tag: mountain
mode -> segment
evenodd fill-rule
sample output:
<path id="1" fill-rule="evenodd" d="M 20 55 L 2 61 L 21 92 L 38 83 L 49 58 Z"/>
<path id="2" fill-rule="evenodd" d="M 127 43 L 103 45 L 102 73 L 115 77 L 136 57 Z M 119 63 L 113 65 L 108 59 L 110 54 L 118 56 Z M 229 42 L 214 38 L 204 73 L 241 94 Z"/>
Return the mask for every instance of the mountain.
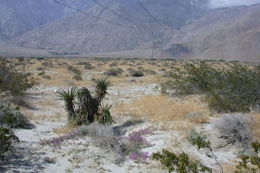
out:
<path id="1" fill-rule="evenodd" d="M 247 7 L 246 6 L 214 10 L 201 18 L 184 27 L 174 35 L 172 39 L 165 48 L 164 53 L 169 55 L 169 57 L 181 58 L 186 57 L 192 58 L 213 59 L 239 60 L 250 61 L 260 61 L 260 51 L 259 53 L 260 45 L 260 4 L 259 4 Z"/>
<path id="2" fill-rule="evenodd" d="M 60 19 L 37 28 L 18 37 L 12 40 L 11 43 L 18 46 L 40 49 L 46 49 L 52 51 L 72 51 L 89 53 L 117 51 L 128 50 L 140 48 L 145 48 L 151 46 L 151 41 L 157 40 L 163 38 L 167 40 L 168 35 L 187 23 L 200 16 L 203 11 L 203 1 L 201 1 L 189 0 L 185 1 L 181 0 L 172 1 L 172 0 L 119 0 L 109 0 L 107 1 L 98 1 L 98 3 L 91 8 L 86 10 L 84 14 L 80 13 Z"/>
<path id="3" fill-rule="evenodd" d="M 128 57 L 133 55 L 142 57 L 147 56 L 175 58 L 182 58 L 222 59 L 231 60 L 254 61 L 260 61 L 260 55 L 259 51 L 260 45 L 260 4 L 248 6 L 237 6 L 222 8 L 209 8 L 209 0 L 93 0 L 59 0 L 58 3 L 54 0 L 12 0 L 0 0 L 0 38 L 3 42 L 0 46 L 0 53 L 16 55 L 20 52 L 25 56 L 27 51 L 31 51 L 34 55 L 61 55 L 97 55 L 104 56 L 108 55 Z"/>
<path id="4" fill-rule="evenodd" d="M 0 0 L 0 42 L 5 41 L 20 35 L 31 30 L 47 23 L 61 18 L 75 13 L 75 11 L 69 9 L 56 3 L 52 0 Z M 65 3 L 79 9 L 86 9 L 94 3 L 90 0 L 76 0 L 78 1 L 70 0 L 61 0 L 62 3 Z"/>

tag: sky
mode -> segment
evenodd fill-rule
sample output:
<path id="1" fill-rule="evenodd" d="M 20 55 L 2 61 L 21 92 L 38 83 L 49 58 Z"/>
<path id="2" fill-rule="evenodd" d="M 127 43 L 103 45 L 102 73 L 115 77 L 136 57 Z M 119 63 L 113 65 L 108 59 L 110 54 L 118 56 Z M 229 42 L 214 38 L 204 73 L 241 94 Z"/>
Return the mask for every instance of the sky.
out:
<path id="1" fill-rule="evenodd" d="M 210 0 L 210 7 L 213 8 L 226 7 L 230 6 L 245 5 L 251 5 L 256 3 L 260 3 L 260 0 Z"/>

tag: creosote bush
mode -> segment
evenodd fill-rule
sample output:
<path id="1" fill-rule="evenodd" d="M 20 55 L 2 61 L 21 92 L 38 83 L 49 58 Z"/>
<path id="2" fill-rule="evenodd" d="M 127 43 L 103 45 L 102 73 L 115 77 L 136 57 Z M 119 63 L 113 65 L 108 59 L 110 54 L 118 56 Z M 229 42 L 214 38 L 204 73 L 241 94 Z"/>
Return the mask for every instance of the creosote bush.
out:
<path id="1" fill-rule="evenodd" d="M 244 115 L 244 114 L 237 113 L 235 114 L 225 114 L 221 117 L 217 119 L 213 122 L 213 126 L 217 129 L 219 130 L 219 132 L 231 142 L 242 146 L 243 147 L 247 148 L 250 144 L 252 142 L 253 138 L 250 126 L 250 124 L 252 120 L 249 116 Z"/>
<path id="2" fill-rule="evenodd" d="M 103 73 L 106 75 L 111 76 L 118 76 L 122 74 L 123 72 L 124 71 L 120 68 L 113 68 L 111 69 L 110 69 Z"/>
<path id="3" fill-rule="evenodd" d="M 172 152 L 165 149 L 163 149 L 162 152 L 153 153 L 152 155 L 152 159 L 155 160 L 159 161 L 165 168 L 167 168 L 169 173 L 175 171 L 178 173 L 188 173 L 193 172 L 191 173 L 207 172 L 211 173 L 212 171 L 211 169 L 203 165 L 198 161 L 194 161 L 189 158 L 188 154 L 184 153 L 184 152 L 180 154 L 176 154 Z"/>
<path id="4" fill-rule="evenodd" d="M 144 73 L 142 71 L 138 70 L 133 70 L 129 71 L 129 72 L 132 77 L 143 77 L 144 75 Z"/>
<path id="5" fill-rule="evenodd" d="M 35 78 L 31 77 L 29 73 L 23 73 L 18 71 L 11 66 L 8 66 L 5 62 L 4 60 L 0 60 L 0 92 L 7 92 L 13 96 L 20 96 L 24 95 L 27 90 L 31 88 L 37 83 Z"/>
<path id="6" fill-rule="evenodd" d="M 167 94 L 172 93 L 177 95 L 201 94 L 206 95 L 210 107 L 215 110 L 219 112 L 246 112 L 250 111 L 250 107 L 254 107 L 260 104 L 260 71 L 258 66 L 250 68 L 248 67 L 236 64 L 231 66 L 227 68 L 215 68 L 209 65 L 203 61 L 197 65 L 191 64 L 186 64 L 183 69 L 180 69 L 170 72 L 171 79 L 161 84 L 161 89 L 163 94 Z"/>

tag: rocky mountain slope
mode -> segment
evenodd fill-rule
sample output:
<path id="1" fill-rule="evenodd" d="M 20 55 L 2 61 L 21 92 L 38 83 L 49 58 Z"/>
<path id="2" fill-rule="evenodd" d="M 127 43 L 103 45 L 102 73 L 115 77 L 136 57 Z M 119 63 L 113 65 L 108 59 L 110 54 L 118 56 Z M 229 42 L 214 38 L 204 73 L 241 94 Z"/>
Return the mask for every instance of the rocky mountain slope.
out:
<path id="1" fill-rule="evenodd" d="M 240 7 L 214 10 L 209 14 L 201 18 L 186 26 L 180 31 L 177 32 L 169 45 L 168 43 L 167 48 L 165 52 L 169 55 L 181 58 L 182 56 L 200 58 L 225 59 L 229 60 L 234 59 L 238 60 L 259 61 L 260 59 L 260 55 L 259 51 L 260 45 L 260 4 L 247 7 Z"/>
<path id="2" fill-rule="evenodd" d="M 5 40 L 5 46 L 11 45 L 17 47 L 21 47 L 45 51 L 44 57 L 50 51 L 52 55 L 62 55 L 73 52 L 81 55 L 102 53 L 102 57 L 112 52 L 115 55 L 125 56 L 126 51 L 129 55 L 136 55 L 137 53 L 129 53 L 130 51 L 135 52 L 145 52 L 154 50 L 156 57 L 183 58 L 223 59 L 232 60 L 255 61 L 260 61 L 260 54 L 258 50 L 260 46 L 260 24 L 259 20 L 260 14 L 260 4 L 249 6 L 240 6 L 214 9 L 208 8 L 208 0 L 159 0 L 87 0 L 76 1 L 68 0 L 61 0 L 60 2 L 82 11 L 81 13 L 72 9 L 56 3 L 52 0 L 47 1 L 41 0 L 41 6 L 31 0 L 27 0 L 23 3 L 12 4 L 7 2 L 13 2 L 19 0 L 13 0 L 3 3 L 5 0 L 0 0 L 0 9 L 0 13 L 6 15 L 0 15 L 0 41 Z M 21 9 L 29 7 L 37 11 L 20 12 L 13 9 Z M 12 16 L 5 21 L 2 16 Z M 44 5 L 47 10 L 43 10 Z"/>
<path id="3" fill-rule="evenodd" d="M 151 47 L 150 41 L 168 37 L 176 28 L 180 28 L 188 22 L 197 17 L 202 13 L 203 5 L 199 3 L 198 4 L 190 3 L 193 1 L 172 1 L 166 0 L 158 1 L 156 0 L 136 1 L 112 1 L 100 1 L 92 8 L 83 13 L 81 13 L 58 20 L 26 33 L 19 37 L 14 39 L 11 43 L 19 46 L 39 49 L 40 48 L 47 49 L 51 51 L 73 51 L 90 53 L 129 50 L 139 48 Z"/>
<path id="4" fill-rule="evenodd" d="M 32 0 L 0 0 L 0 42 L 5 41 L 22 34 L 49 22 L 56 20 L 69 15 L 75 13 L 75 11 L 69 9 L 61 6 L 56 3 L 52 0 L 36 0 L 38 1 Z M 91 0 L 79 0 L 75 1 L 71 0 L 61 0 L 61 2 L 75 7 L 81 9 L 86 9 L 93 4 Z"/>

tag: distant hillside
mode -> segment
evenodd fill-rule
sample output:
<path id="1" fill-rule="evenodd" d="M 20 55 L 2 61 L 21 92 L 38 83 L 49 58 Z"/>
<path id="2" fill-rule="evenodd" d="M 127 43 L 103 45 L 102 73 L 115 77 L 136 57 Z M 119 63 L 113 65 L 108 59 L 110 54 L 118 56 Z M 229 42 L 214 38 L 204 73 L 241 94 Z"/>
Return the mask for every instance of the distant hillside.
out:
<path id="1" fill-rule="evenodd" d="M 215 59 L 237 60 L 252 61 L 260 61 L 260 13 L 260 4 L 247 7 L 240 7 L 216 10 L 184 27 L 184 28 L 173 35 L 173 39 L 171 41 L 166 47 L 164 53 L 170 57 L 180 58 L 187 57 L 192 58 Z"/>
<path id="2" fill-rule="evenodd" d="M 0 0 L 0 41 L 5 42 L 0 45 L 1 51 L 7 55 L 10 50 L 12 55 L 20 54 L 11 50 L 20 52 L 26 56 L 26 50 L 30 50 L 35 55 L 39 53 L 50 55 L 97 55 L 104 56 L 109 55 L 120 56 L 124 57 L 133 55 L 136 57 L 153 56 L 158 57 L 179 58 L 183 59 L 188 58 L 217 59 L 253 61 L 260 61 L 260 4 L 249 6 L 239 6 L 226 8 L 214 9 L 208 8 L 208 0 L 92 0 L 58 0 L 85 12 L 80 13 L 72 9 L 56 4 L 51 0 L 29 0 Z M 4 47 L 9 49 L 5 52 Z"/>
<path id="3" fill-rule="evenodd" d="M 49 22 L 53 21 L 68 15 L 75 13 L 75 11 L 73 11 L 52 2 L 52 0 L 0 0 L 0 42 L 5 41 L 22 34 Z M 80 9 L 85 9 L 94 4 L 90 0 L 60 0 L 60 1 L 73 6 Z"/>
<path id="4" fill-rule="evenodd" d="M 51 51 L 73 51 L 89 53 L 106 52 L 127 50 L 151 47 L 151 41 L 158 40 L 167 40 L 169 35 L 177 29 L 201 15 L 203 11 L 203 1 L 195 1 L 200 3 L 194 4 L 192 0 L 185 1 L 181 0 L 171 1 L 173 0 L 141 0 L 141 4 L 138 0 L 128 1 L 127 0 L 119 1 L 114 1 L 98 1 L 104 5 L 96 5 L 85 12 L 92 15 L 101 17 L 102 19 L 82 14 L 78 14 L 61 19 L 50 23 L 26 33 L 14 39 L 11 43 L 18 46 L 41 49 L 47 49 Z"/>

